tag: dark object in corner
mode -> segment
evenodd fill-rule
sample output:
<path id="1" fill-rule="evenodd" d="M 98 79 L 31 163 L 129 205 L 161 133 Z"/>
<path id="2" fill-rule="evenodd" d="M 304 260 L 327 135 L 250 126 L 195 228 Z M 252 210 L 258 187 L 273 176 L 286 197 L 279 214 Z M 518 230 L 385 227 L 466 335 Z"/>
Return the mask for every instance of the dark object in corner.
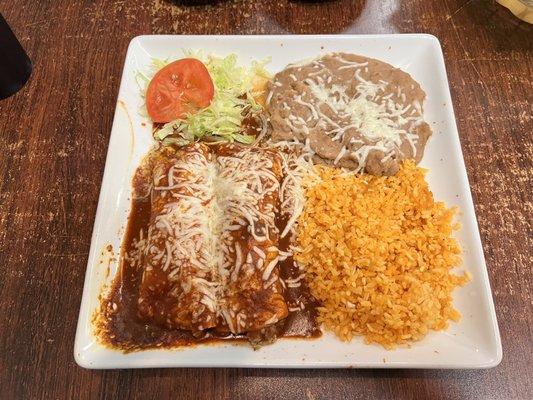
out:
<path id="1" fill-rule="evenodd" d="M 30 60 L 19 42 L 9 26 L 1 14 L 0 15 L 0 99 L 4 99 L 12 95 L 21 89 L 27 81 L 31 73 L 32 65 Z"/>

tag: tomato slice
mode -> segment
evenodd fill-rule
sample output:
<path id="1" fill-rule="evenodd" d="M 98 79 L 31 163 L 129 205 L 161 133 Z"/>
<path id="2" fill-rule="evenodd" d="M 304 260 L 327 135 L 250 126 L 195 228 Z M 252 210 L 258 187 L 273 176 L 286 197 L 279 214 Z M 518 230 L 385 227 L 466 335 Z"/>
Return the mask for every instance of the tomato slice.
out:
<path id="1" fill-rule="evenodd" d="M 154 122 L 165 123 L 183 117 L 187 114 L 192 113 L 208 106 L 211 102 L 214 95 L 214 85 L 207 69 L 201 61 L 191 58 L 185 58 L 173 62 L 164 67 L 155 74 L 148 87 L 146 95 L 146 106 L 149 115 Z"/>

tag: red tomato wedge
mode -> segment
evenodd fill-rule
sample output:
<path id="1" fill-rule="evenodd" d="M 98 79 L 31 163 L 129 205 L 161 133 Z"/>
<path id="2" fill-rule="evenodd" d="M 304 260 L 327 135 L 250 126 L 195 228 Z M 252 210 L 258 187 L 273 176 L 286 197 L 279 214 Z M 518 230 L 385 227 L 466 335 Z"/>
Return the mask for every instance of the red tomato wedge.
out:
<path id="1" fill-rule="evenodd" d="M 185 116 L 185 115 L 206 107 L 210 104 L 214 95 L 214 85 L 207 69 L 201 61 L 191 58 L 185 58 L 173 62 L 164 67 L 155 74 L 148 87 L 146 95 L 146 106 L 149 115 L 154 122 L 165 123 Z"/>

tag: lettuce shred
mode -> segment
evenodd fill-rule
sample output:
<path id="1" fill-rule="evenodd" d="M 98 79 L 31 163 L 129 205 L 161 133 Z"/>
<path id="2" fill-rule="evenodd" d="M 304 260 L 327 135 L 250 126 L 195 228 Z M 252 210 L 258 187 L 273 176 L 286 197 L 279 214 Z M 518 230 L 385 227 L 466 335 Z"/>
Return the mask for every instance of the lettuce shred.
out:
<path id="1" fill-rule="evenodd" d="M 177 119 L 166 124 L 154 134 L 154 138 L 166 144 L 174 143 L 181 145 L 206 137 L 216 140 L 251 144 L 255 138 L 242 132 L 242 123 L 244 118 L 256 115 L 262 111 L 262 106 L 255 101 L 256 97 L 261 94 L 261 89 L 257 88 L 259 82 L 264 82 L 271 77 L 264 67 L 270 60 L 269 59 L 259 62 L 254 61 L 249 69 L 239 65 L 237 57 L 234 53 L 223 58 L 212 55 L 206 55 L 202 52 L 185 51 L 185 56 L 198 59 L 206 65 L 215 86 L 214 97 L 209 106 L 189 115 L 182 119 Z M 144 96 L 150 81 L 157 71 L 170 62 L 170 60 L 152 59 L 152 64 L 146 72 L 137 72 L 136 79 Z M 148 115 L 144 106 L 143 106 L 142 115 Z"/>

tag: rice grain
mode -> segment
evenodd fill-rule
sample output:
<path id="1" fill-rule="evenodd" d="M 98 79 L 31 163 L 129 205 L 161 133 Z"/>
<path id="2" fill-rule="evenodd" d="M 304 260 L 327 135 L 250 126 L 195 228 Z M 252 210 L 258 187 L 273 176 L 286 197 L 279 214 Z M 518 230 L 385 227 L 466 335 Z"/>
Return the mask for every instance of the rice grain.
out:
<path id="1" fill-rule="evenodd" d="M 451 233 L 459 226 L 452 222 L 456 209 L 446 207 L 444 203 L 435 201 L 424 178 L 425 170 L 415 166 L 414 161 L 405 161 L 395 176 L 381 177 L 343 173 L 332 167 L 317 167 L 322 181 L 307 189 L 305 208 L 298 222 L 298 247 L 304 249 L 294 255 L 297 262 L 304 267 L 311 292 L 321 303 L 319 310 L 319 321 L 343 340 L 347 341 L 360 334 L 369 343 L 377 343 L 389 348 L 422 339 L 429 331 L 447 329 L 449 320 L 458 321 L 461 315 L 452 305 L 452 291 L 469 280 L 469 274 L 455 275 L 451 270 L 461 262 L 459 245 Z"/>

